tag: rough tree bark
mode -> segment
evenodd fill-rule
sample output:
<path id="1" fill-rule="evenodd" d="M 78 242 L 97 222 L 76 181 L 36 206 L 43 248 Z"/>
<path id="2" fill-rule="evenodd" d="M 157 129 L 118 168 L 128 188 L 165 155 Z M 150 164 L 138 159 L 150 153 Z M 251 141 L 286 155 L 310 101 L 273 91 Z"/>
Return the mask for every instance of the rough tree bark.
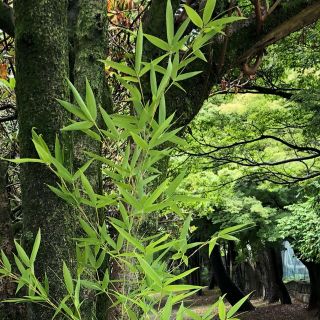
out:
<path id="1" fill-rule="evenodd" d="M 265 289 L 265 300 L 268 300 L 269 303 L 274 303 L 279 301 L 283 304 L 291 304 L 291 299 L 289 294 L 282 280 L 283 272 L 282 267 L 282 263 L 280 251 L 278 248 L 269 247 L 264 250 L 260 255 L 257 262 L 257 270 L 259 274 L 262 283 Z"/>
<path id="2" fill-rule="evenodd" d="M 32 128 L 36 127 L 37 132 L 42 134 L 50 149 L 52 150 L 56 135 L 67 121 L 68 115 L 57 103 L 56 98 L 62 99 L 67 98 L 67 88 L 64 80 L 68 75 L 67 0 L 58 1 L 42 0 L 27 1 L 17 0 L 14 3 L 15 17 L 16 73 L 16 92 L 19 123 L 19 137 L 21 157 L 33 158 L 37 156 L 30 137 Z M 47 184 L 55 185 L 57 181 L 55 177 L 45 166 L 37 164 L 23 164 L 21 168 L 21 179 L 24 245 L 29 251 L 39 227 L 42 233 L 42 241 L 36 264 L 36 271 L 41 281 L 47 273 L 50 283 L 50 293 L 57 300 L 65 293 L 61 282 L 62 276 L 62 259 L 72 266 L 75 260 L 75 253 L 73 240 L 75 220 L 73 212 L 64 201 L 60 200 L 48 189 Z M 27 319 L 47 320 L 53 316 L 51 310 L 32 304 L 28 309 Z M 66 154 L 71 151 L 67 143 L 63 143 Z"/>
<path id="3" fill-rule="evenodd" d="M 309 273 L 311 289 L 309 302 L 308 307 L 309 310 L 316 310 L 320 313 L 320 264 L 315 262 L 307 261 L 300 259 L 303 264 L 307 267 Z"/>
<path id="4" fill-rule="evenodd" d="M 99 61 L 106 58 L 108 46 L 107 41 L 107 23 L 106 0 L 93 1 L 89 0 L 71 0 L 72 6 L 69 6 L 69 19 L 73 21 L 73 30 L 74 34 L 70 41 L 70 77 L 81 95 L 85 96 L 85 80 L 88 79 L 96 99 L 97 105 L 107 109 L 110 113 L 112 106 L 110 95 L 106 80 L 103 64 Z M 101 154 L 101 143 L 79 132 L 75 132 L 73 136 L 73 148 L 74 152 L 73 161 L 74 168 L 80 168 L 88 159 L 83 151 L 89 151 L 97 154 Z M 86 175 L 96 193 L 102 193 L 101 164 L 96 160 L 86 172 Z M 106 319 L 107 315 L 107 297 L 101 295 L 97 297 L 96 317 L 100 320 Z M 91 221 L 95 221 L 97 217 L 95 210 L 90 210 L 90 207 L 85 209 Z M 101 211 L 100 216 L 101 220 L 105 219 L 105 212 Z M 105 263 L 100 271 L 104 272 L 106 268 Z M 98 118 L 98 123 L 102 120 Z"/>

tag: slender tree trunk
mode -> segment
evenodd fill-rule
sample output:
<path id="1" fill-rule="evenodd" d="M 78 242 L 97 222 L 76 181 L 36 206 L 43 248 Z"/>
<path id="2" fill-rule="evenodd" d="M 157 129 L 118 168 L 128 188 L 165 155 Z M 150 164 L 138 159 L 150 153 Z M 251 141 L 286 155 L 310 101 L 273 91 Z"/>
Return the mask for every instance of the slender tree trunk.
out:
<path id="1" fill-rule="evenodd" d="M 190 284 L 197 286 L 201 286 L 201 255 L 199 250 L 198 249 L 195 253 L 194 250 L 190 249 L 186 255 L 190 256 L 189 261 L 189 269 L 195 268 L 199 268 L 192 272 L 189 276 L 189 280 Z M 197 295 L 201 296 L 203 294 L 202 290 L 197 291 Z M 200 240 L 196 238 L 192 240 L 195 242 L 201 241 Z"/>
<path id="2" fill-rule="evenodd" d="M 11 261 L 13 250 L 13 233 L 10 214 L 10 205 L 8 196 L 6 188 L 7 184 L 7 178 L 6 180 L 7 170 L 8 166 L 6 162 L 0 160 L 0 247 L 8 257 Z M 23 306 L 6 303 L 0 303 L 0 320 L 12 320 L 21 319 L 22 314 Z M 2 278 L 0 281 L 0 301 L 10 298 L 13 298 L 15 295 L 16 285 L 7 278 Z"/>
<path id="3" fill-rule="evenodd" d="M 308 307 L 309 310 L 317 310 L 320 314 L 320 264 L 308 261 L 304 261 L 303 259 L 300 259 L 307 268 L 309 273 L 310 281 L 310 285 L 311 289 L 309 302 Z"/>
<path id="4" fill-rule="evenodd" d="M 234 283 L 227 272 L 223 263 L 222 258 L 220 252 L 220 246 L 215 246 L 213 250 L 210 258 L 212 262 L 212 268 L 215 280 L 216 280 L 222 294 L 226 294 L 226 299 L 233 305 L 237 303 L 241 299 L 245 296 L 238 287 Z M 249 311 L 254 309 L 254 307 L 248 299 L 241 307 L 241 311 Z"/>
<path id="5" fill-rule="evenodd" d="M 106 0 L 100 0 L 95 1 L 89 0 L 71 0 L 72 7 L 69 7 L 69 18 L 73 24 L 73 30 L 74 34 L 70 41 L 70 77 L 81 95 L 85 95 L 86 78 L 88 79 L 95 96 L 98 108 L 100 106 L 106 109 L 109 113 L 112 109 L 112 105 L 103 65 L 100 61 L 106 58 L 108 46 L 107 43 L 107 31 Z M 101 142 L 95 140 L 80 132 L 75 132 L 73 139 L 74 151 L 73 164 L 76 169 L 80 167 L 89 159 L 83 151 L 89 151 L 99 155 L 101 154 Z M 95 161 L 86 172 L 87 177 L 96 193 L 101 194 L 102 190 L 101 166 L 99 162 Z M 106 319 L 107 315 L 107 296 L 101 295 L 97 297 L 96 317 L 100 320 Z M 86 207 L 86 212 L 91 221 L 95 221 L 100 224 L 105 218 L 105 212 L 100 211 L 100 221 L 96 221 L 97 218 L 96 213 L 92 208 Z M 104 273 L 106 269 L 106 263 L 104 263 L 100 273 Z M 101 120 L 99 117 L 97 120 L 101 126 Z"/>
<path id="6" fill-rule="evenodd" d="M 37 156 L 31 140 L 31 129 L 35 126 L 37 132 L 42 134 L 52 152 L 56 135 L 66 122 L 69 116 L 57 103 L 56 98 L 62 99 L 67 98 L 67 90 L 65 80 L 68 75 L 68 40 L 67 17 L 67 0 L 54 1 L 50 0 L 39 0 L 29 1 L 15 0 L 14 4 L 15 14 L 16 73 L 16 91 L 19 126 L 19 137 L 21 157 L 33 158 Z M 75 220 L 74 214 L 65 202 L 59 199 L 48 189 L 47 185 L 55 185 L 58 179 L 43 165 L 29 163 L 21 166 L 21 179 L 24 245 L 29 252 L 37 232 L 41 227 L 42 241 L 36 264 L 36 273 L 42 281 L 46 273 L 50 281 L 50 294 L 54 299 L 58 300 L 66 293 L 62 281 L 62 263 L 63 259 L 70 266 L 74 265 L 75 259 L 75 253 L 73 240 Z M 53 314 L 51 310 L 31 303 L 28 309 L 27 319 L 50 320 Z M 63 148 L 66 153 L 66 159 L 69 158 L 70 147 L 65 139 Z"/>
<path id="7" fill-rule="evenodd" d="M 257 261 L 257 265 L 261 280 L 264 285 L 265 289 L 265 299 L 270 303 L 274 303 L 279 301 L 283 304 L 291 304 L 291 299 L 289 294 L 282 280 L 283 273 L 281 256 L 279 248 L 269 247 L 271 248 L 266 248 Z"/>

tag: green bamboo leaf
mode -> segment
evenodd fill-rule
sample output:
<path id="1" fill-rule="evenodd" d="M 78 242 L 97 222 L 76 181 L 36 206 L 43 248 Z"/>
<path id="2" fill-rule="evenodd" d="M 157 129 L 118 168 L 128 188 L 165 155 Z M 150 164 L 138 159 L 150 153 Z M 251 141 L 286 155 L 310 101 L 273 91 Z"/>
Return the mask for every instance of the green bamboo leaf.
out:
<path id="1" fill-rule="evenodd" d="M 59 140 L 58 135 L 56 135 L 55 144 L 55 158 L 61 163 L 63 163 L 63 153 L 61 147 L 60 141 Z"/>
<path id="2" fill-rule="evenodd" d="M 226 240 L 239 242 L 237 241 L 239 241 L 239 239 L 231 235 L 227 234 L 221 235 L 220 234 L 217 236 L 220 236 L 218 237 Z"/>
<path id="3" fill-rule="evenodd" d="M 161 289 L 162 287 L 162 283 L 161 279 L 158 274 L 150 265 L 144 258 L 136 254 L 136 257 L 138 261 L 146 276 L 152 279 L 156 285 L 158 285 Z"/>
<path id="4" fill-rule="evenodd" d="M 184 7 L 188 16 L 193 23 L 195 25 L 200 28 L 204 27 L 203 26 L 203 22 L 201 18 L 197 12 L 194 9 L 187 5 L 184 5 Z"/>
<path id="5" fill-rule="evenodd" d="M 91 159 L 87 161 L 82 167 L 77 170 L 73 177 L 73 180 L 77 180 L 80 176 L 82 172 L 83 174 L 90 166 L 94 160 L 95 159 Z"/>
<path id="6" fill-rule="evenodd" d="M 183 285 L 168 285 L 163 287 L 163 291 L 172 292 L 177 292 L 193 290 L 199 289 L 197 290 L 204 288 L 200 286 L 189 285 L 185 285 L 181 284 Z"/>
<path id="7" fill-rule="evenodd" d="M 193 320 L 202 320 L 202 317 L 201 317 L 195 312 L 187 308 L 184 309 L 184 314 L 189 317 Z"/>
<path id="8" fill-rule="evenodd" d="M 106 269 L 101 285 L 102 290 L 106 290 L 108 286 L 110 281 L 109 275 L 109 271 L 110 270 Z"/>
<path id="9" fill-rule="evenodd" d="M 217 28 L 226 24 L 232 23 L 237 21 L 247 19 L 246 17 L 232 16 L 228 17 L 226 17 L 215 20 L 210 22 L 207 26 L 208 27 L 215 27 Z"/>
<path id="10" fill-rule="evenodd" d="M 57 100 L 61 106 L 63 106 L 67 111 L 81 119 L 86 121 L 90 120 L 79 108 L 72 104 L 66 101 L 65 101 L 58 99 Z"/>
<path id="11" fill-rule="evenodd" d="M 166 193 L 169 197 L 174 194 L 174 193 L 181 183 L 185 176 L 186 171 L 182 171 L 169 185 L 166 191 Z"/>
<path id="12" fill-rule="evenodd" d="M 166 119 L 166 104 L 165 95 L 163 95 L 165 94 L 161 95 L 159 107 L 159 111 L 158 120 L 159 124 L 165 123 L 164 122 Z"/>
<path id="13" fill-rule="evenodd" d="M 136 46 L 135 59 L 135 68 L 136 74 L 140 74 L 141 68 L 142 57 L 143 47 L 143 33 L 142 24 L 140 24 L 139 30 L 138 30 Z"/>
<path id="14" fill-rule="evenodd" d="M 32 265 L 35 261 L 40 245 L 41 241 L 41 230 L 39 229 L 35 239 L 32 251 L 30 257 L 30 264 Z"/>
<path id="15" fill-rule="evenodd" d="M 107 112 L 101 107 L 100 106 L 100 111 L 106 126 L 111 132 L 114 136 L 118 136 L 118 132 L 113 122 L 113 121 Z"/>
<path id="16" fill-rule="evenodd" d="M 53 316 L 52 320 L 53 320 L 57 317 L 55 316 L 58 316 L 63 308 L 64 305 L 65 307 L 65 302 L 70 299 L 70 296 L 68 295 L 64 297 L 57 308 Z"/>
<path id="17" fill-rule="evenodd" d="M 165 283 L 166 286 L 173 282 L 174 282 L 178 280 L 183 279 L 187 276 L 192 273 L 199 268 L 197 267 L 195 268 L 193 268 L 182 273 L 178 275 L 171 278 L 167 281 Z"/>
<path id="18" fill-rule="evenodd" d="M 25 163 L 46 163 L 46 162 L 40 159 L 24 158 L 8 159 L 0 158 L 2 160 L 6 160 L 6 161 L 18 164 Z"/>
<path id="19" fill-rule="evenodd" d="M 209 254 L 208 252 L 209 256 L 210 256 L 214 248 L 217 243 L 218 239 L 218 237 L 212 237 L 210 241 L 209 242 Z"/>
<path id="20" fill-rule="evenodd" d="M 152 35 L 146 34 L 143 35 L 147 38 L 147 40 L 150 42 L 155 46 L 165 51 L 170 51 L 170 45 L 161 39 Z"/>
<path id="21" fill-rule="evenodd" d="M 172 313 L 173 301 L 172 296 L 170 295 L 165 305 L 162 310 L 161 316 L 161 320 L 170 320 L 171 318 Z"/>
<path id="22" fill-rule="evenodd" d="M 219 319 L 222 320 L 226 320 L 226 308 L 222 298 L 220 297 L 219 301 L 218 308 Z"/>
<path id="23" fill-rule="evenodd" d="M 85 221 L 81 218 L 79 218 L 80 224 L 83 230 L 86 232 L 88 236 L 95 239 L 97 238 L 97 234 L 95 230 Z"/>
<path id="24" fill-rule="evenodd" d="M 114 227 L 119 233 L 119 234 L 136 248 L 142 252 L 145 252 L 144 247 L 137 239 L 132 236 L 126 231 L 122 228 L 113 223 L 111 223 Z"/>
<path id="25" fill-rule="evenodd" d="M 207 0 L 203 13 L 203 22 L 206 26 L 210 20 L 214 11 L 216 4 L 216 0 Z"/>
<path id="26" fill-rule="evenodd" d="M 239 225 L 238 225 L 230 227 L 224 229 L 219 232 L 219 235 L 223 235 L 237 232 L 242 231 L 249 228 L 253 227 L 253 225 L 251 224 L 241 224 Z"/>
<path id="27" fill-rule="evenodd" d="M 10 262 L 9 260 L 5 254 L 3 250 L 1 250 L 1 261 L 3 265 L 7 272 L 8 271 L 10 274 L 12 269 L 11 266 Z"/>
<path id="28" fill-rule="evenodd" d="M 131 135 L 135 143 L 141 147 L 141 148 L 145 150 L 149 148 L 148 143 L 144 140 L 138 135 L 132 132 L 130 132 Z"/>
<path id="29" fill-rule="evenodd" d="M 86 121 L 81 121 L 79 122 L 75 122 L 61 129 L 61 131 L 79 131 L 89 129 L 94 125 L 92 122 Z"/>
<path id="30" fill-rule="evenodd" d="M 157 94 L 157 80 L 156 75 L 155 68 L 153 63 L 151 63 L 150 76 L 150 82 L 152 95 L 155 97 Z"/>
<path id="31" fill-rule="evenodd" d="M 199 48 L 197 51 L 196 49 L 193 53 L 196 57 L 204 61 L 205 62 L 207 62 L 207 60 L 205 56 L 201 50 Z"/>
<path id="32" fill-rule="evenodd" d="M 79 106 L 81 110 L 87 118 L 89 120 L 93 120 L 89 111 L 87 107 L 79 93 L 72 83 L 67 79 L 68 84 L 73 94 L 75 99 Z"/>
<path id="33" fill-rule="evenodd" d="M 90 111 L 91 118 L 95 121 L 97 117 L 97 109 L 95 97 L 89 82 L 87 78 L 86 79 L 86 103 L 89 113 Z"/>
<path id="34" fill-rule="evenodd" d="M 232 317 L 240 308 L 244 303 L 245 301 L 249 299 L 249 298 L 252 293 L 250 293 L 244 297 L 231 307 L 227 313 L 227 317 L 228 319 Z"/>
<path id="35" fill-rule="evenodd" d="M 188 26 L 190 22 L 190 18 L 187 18 L 181 25 L 177 31 L 174 37 L 174 41 L 172 42 L 177 43 L 179 41 L 184 34 L 187 29 Z"/>
<path id="36" fill-rule="evenodd" d="M 167 40 L 169 45 L 172 45 L 173 40 L 174 36 L 174 16 L 172 7 L 171 0 L 167 0 L 166 13 L 166 24 L 167 36 Z"/>
<path id="37" fill-rule="evenodd" d="M 80 174 L 82 184 L 86 193 L 89 197 L 91 202 L 94 204 L 96 203 L 96 196 L 94 191 L 89 181 L 82 171 Z"/>
<path id="38" fill-rule="evenodd" d="M 15 246 L 19 257 L 22 261 L 27 267 L 30 267 L 30 260 L 24 249 L 22 247 L 16 240 L 14 240 Z"/>
<path id="39" fill-rule="evenodd" d="M 176 79 L 173 80 L 177 81 L 181 81 L 194 77 L 199 74 L 203 72 L 204 71 L 193 71 L 195 72 L 190 72 L 178 75 Z"/>
<path id="40" fill-rule="evenodd" d="M 130 75 L 134 77 L 136 77 L 136 71 L 131 68 L 128 66 L 122 63 L 115 62 L 110 60 L 104 60 L 103 62 L 108 66 L 122 73 Z"/>
<path id="41" fill-rule="evenodd" d="M 72 277 L 70 271 L 67 266 L 65 262 L 63 262 L 63 274 L 64 282 L 66 286 L 66 288 L 69 294 L 72 296 L 74 292 L 74 286 Z"/>

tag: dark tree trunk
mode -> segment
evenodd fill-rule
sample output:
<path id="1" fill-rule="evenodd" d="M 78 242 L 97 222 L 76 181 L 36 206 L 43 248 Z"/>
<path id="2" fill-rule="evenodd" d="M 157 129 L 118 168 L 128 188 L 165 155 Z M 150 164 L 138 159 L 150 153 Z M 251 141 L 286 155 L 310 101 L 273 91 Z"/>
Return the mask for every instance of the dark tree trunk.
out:
<path id="1" fill-rule="evenodd" d="M 308 307 L 309 310 L 316 310 L 320 313 L 320 264 L 308 261 L 304 261 L 303 259 L 300 259 L 307 268 L 309 273 L 311 290 L 310 295 L 310 297 Z"/>
<path id="2" fill-rule="evenodd" d="M 0 159 L 0 247 L 4 252 L 10 260 L 12 260 L 13 246 L 13 233 L 10 214 L 10 205 L 8 196 L 6 188 L 7 184 L 7 178 L 6 180 L 8 164 Z M 12 320 L 21 319 L 22 316 L 23 306 L 6 303 L 0 303 L 0 320 Z M 16 285 L 7 278 L 0 278 L 0 301 L 10 298 L 16 297 L 15 296 Z"/>
<path id="3" fill-rule="evenodd" d="M 195 253 L 193 250 L 191 250 L 187 253 L 190 258 L 189 259 L 189 267 L 190 269 L 195 268 L 199 268 L 193 272 L 189 275 L 189 280 L 190 284 L 197 286 L 201 286 L 201 257 L 200 252 L 198 249 Z M 203 294 L 202 290 L 197 291 L 197 295 L 201 296 Z M 199 241 L 199 239 L 194 239 L 195 242 Z"/>
<path id="4" fill-rule="evenodd" d="M 226 294 L 226 299 L 233 305 L 237 303 L 241 299 L 245 296 L 243 293 L 234 283 L 227 272 L 223 263 L 221 255 L 219 246 L 215 246 L 211 254 L 210 261 L 211 259 L 213 274 L 215 279 L 220 289 L 222 294 Z M 249 311 L 254 309 L 254 307 L 248 299 L 241 307 L 241 311 Z"/>
<path id="5" fill-rule="evenodd" d="M 53 150 L 55 137 L 67 121 L 69 115 L 57 103 L 56 98 L 67 99 L 67 91 L 65 79 L 68 75 L 68 40 L 67 17 L 67 1 L 38 0 L 28 1 L 16 0 L 14 4 L 15 16 L 16 72 L 16 91 L 19 126 L 19 137 L 21 157 L 32 158 L 37 157 L 31 138 L 31 128 L 36 127 L 37 132 L 42 134 L 50 149 Z M 29 252 L 37 232 L 41 227 L 42 240 L 36 263 L 36 273 L 41 281 L 46 273 L 50 281 L 50 292 L 52 297 L 58 301 L 65 295 L 66 291 L 62 282 L 62 261 L 64 260 L 72 269 L 75 261 L 75 253 L 73 240 L 76 217 L 67 204 L 50 191 L 47 185 L 55 185 L 57 181 L 56 177 L 43 165 L 29 163 L 21 166 L 21 179 L 23 226 L 23 238 L 25 247 Z M 27 319 L 47 320 L 52 318 L 53 311 L 35 304 L 29 304 Z M 65 138 L 63 149 L 66 153 L 66 159 L 70 158 L 69 153 L 71 149 Z"/>
<path id="6" fill-rule="evenodd" d="M 291 304 L 291 299 L 287 289 L 282 280 L 283 275 L 283 271 L 281 254 L 279 248 L 270 247 L 265 249 L 263 253 L 259 257 L 257 263 L 257 269 L 259 273 L 262 282 L 265 288 L 265 299 L 270 303 L 274 303 L 279 301 L 283 304 Z"/>
<path id="7" fill-rule="evenodd" d="M 111 101 L 108 87 L 106 81 L 103 64 L 99 60 L 105 59 L 107 55 L 107 31 L 106 0 L 93 1 L 89 0 L 73 0 L 69 2 L 69 34 L 70 50 L 69 54 L 70 60 L 70 79 L 83 97 L 85 95 L 86 79 L 87 78 L 94 93 L 96 99 L 97 105 L 111 111 Z M 84 152 L 87 151 L 100 155 L 101 153 L 101 143 L 80 132 L 74 132 L 73 137 L 73 162 L 74 168 L 79 168 L 89 159 Z M 100 162 L 94 161 L 86 172 L 86 175 L 96 193 L 101 194 L 102 188 L 101 167 Z M 107 298 L 103 295 L 97 296 L 98 304 L 96 311 L 96 315 L 99 320 L 105 319 L 107 315 Z M 100 210 L 100 217 L 101 221 L 96 221 L 97 216 L 94 208 L 86 207 L 86 212 L 87 216 L 92 222 L 101 223 L 105 219 L 104 212 Z M 106 264 L 103 264 L 102 272 L 106 271 Z M 97 118 L 97 121 L 100 125 L 101 119 Z"/>

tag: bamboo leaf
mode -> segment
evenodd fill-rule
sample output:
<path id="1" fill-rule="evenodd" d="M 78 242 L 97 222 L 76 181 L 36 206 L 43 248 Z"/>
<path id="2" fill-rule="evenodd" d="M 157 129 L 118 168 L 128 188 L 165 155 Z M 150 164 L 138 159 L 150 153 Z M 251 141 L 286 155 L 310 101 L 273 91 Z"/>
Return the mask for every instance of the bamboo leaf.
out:
<path id="1" fill-rule="evenodd" d="M 201 71 L 193 71 L 195 72 L 190 72 L 178 75 L 176 79 L 173 80 L 177 81 L 181 81 L 194 77 L 199 74 L 203 72 Z"/>
<path id="2" fill-rule="evenodd" d="M 30 257 L 30 264 L 32 264 L 34 263 L 40 246 L 41 240 L 41 233 L 40 229 L 39 229 L 35 239 L 32 251 Z"/>
<path id="3" fill-rule="evenodd" d="M 172 45 L 173 40 L 174 36 L 174 16 L 172 7 L 171 0 L 167 0 L 166 15 L 166 24 L 167 36 L 167 40 L 169 45 Z"/>
<path id="4" fill-rule="evenodd" d="M 74 97 L 78 104 L 81 110 L 87 118 L 89 120 L 93 120 L 89 111 L 87 107 L 79 93 L 72 83 L 67 79 L 68 84 L 74 96 Z"/>
<path id="5" fill-rule="evenodd" d="M 164 41 L 163 40 L 152 35 L 146 34 L 143 35 L 147 38 L 147 40 L 157 47 L 165 51 L 170 51 L 170 47 L 169 44 Z"/>
<path id="6" fill-rule="evenodd" d="M 15 246 L 19 257 L 22 261 L 27 267 L 30 267 L 30 260 L 25 251 L 19 243 L 15 240 L 14 239 Z"/>
<path id="7" fill-rule="evenodd" d="M 207 0 L 206 3 L 203 13 L 203 22 L 206 26 L 210 20 L 214 11 L 216 3 L 216 0 Z"/>
<path id="8" fill-rule="evenodd" d="M 87 78 L 86 79 L 86 101 L 87 107 L 94 122 L 96 120 L 97 116 L 97 109 L 96 102 L 93 91 Z"/>
<path id="9" fill-rule="evenodd" d="M 89 129 L 93 126 L 93 123 L 88 121 L 81 121 L 79 122 L 75 122 L 61 129 L 61 131 L 79 131 Z"/>
<path id="10" fill-rule="evenodd" d="M 137 37 L 135 57 L 135 68 L 136 74 L 139 74 L 141 69 L 141 64 L 143 48 L 143 35 L 142 24 L 140 24 Z"/>
<path id="11" fill-rule="evenodd" d="M 136 73 L 135 70 L 134 70 L 128 66 L 122 63 L 115 62 L 110 60 L 106 60 L 102 62 L 106 63 L 104 64 L 111 67 L 122 73 L 124 73 L 130 75 L 134 77 L 136 77 Z"/>
<path id="12" fill-rule="evenodd" d="M 201 18 L 197 12 L 194 9 L 187 5 L 184 5 L 184 7 L 188 16 L 193 23 L 195 25 L 200 28 L 204 27 L 203 26 L 203 22 Z"/>
<path id="13" fill-rule="evenodd" d="M 74 286 L 72 278 L 70 271 L 67 266 L 65 262 L 63 262 L 63 274 L 64 282 L 66 286 L 66 288 L 69 294 L 72 296 L 74 292 Z"/>

